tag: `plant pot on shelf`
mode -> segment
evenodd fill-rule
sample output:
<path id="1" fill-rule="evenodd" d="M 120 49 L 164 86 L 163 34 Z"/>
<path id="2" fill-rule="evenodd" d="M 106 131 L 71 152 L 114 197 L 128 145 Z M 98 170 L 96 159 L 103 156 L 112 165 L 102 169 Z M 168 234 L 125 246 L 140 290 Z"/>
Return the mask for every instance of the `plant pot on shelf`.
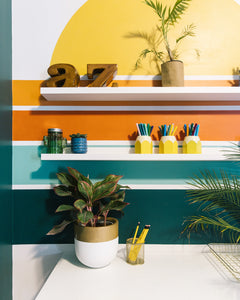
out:
<path id="1" fill-rule="evenodd" d="M 72 137 L 71 140 L 71 151 L 74 153 L 79 153 L 84 154 L 82 153 L 87 153 L 87 138 L 85 137 Z"/>
<path id="2" fill-rule="evenodd" d="M 103 221 L 100 221 L 96 227 L 83 226 L 79 224 L 75 224 L 74 228 L 75 234 L 74 242 L 75 244 L 75 252 L 77 257 L 80 262 L 89 267 L 94 268 L 101 268 L 109 265 L 116 256 L 118 248 L 118 220 L 114 218 L 107 218 L 107 226 L 103 226 Z"/>
<path id="3" fill-rule="evenodd" d="M 176 60 L 172 60 L 174 61 L 169 61 L 164 63 L 161 65 L 162 85 L 164 87 L 183 87 L 184 85 L 184 65 L 182 61 Z"/>

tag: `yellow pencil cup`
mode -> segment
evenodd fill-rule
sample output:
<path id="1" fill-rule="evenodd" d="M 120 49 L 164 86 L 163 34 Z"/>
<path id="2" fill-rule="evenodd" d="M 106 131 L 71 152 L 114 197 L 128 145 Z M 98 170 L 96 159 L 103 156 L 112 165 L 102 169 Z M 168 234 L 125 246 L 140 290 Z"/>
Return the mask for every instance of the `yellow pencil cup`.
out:
<path id="1" fill-rule="evenodd" d="M 186 154 L 201 154 L 202 152 L 202 147 L 200 139 L 198 136 L 187 136 L 184 138 L 183 145 L 183 153 Z"/>
<path id="2" fill-rule="evenodd" d="M 162 154 L 177 154 L 178 152 L 178 144 L 176 140 L 175 136 L 162 136 L 159 143 L 159 153 Z"/>
<path id="3" fill-rule="evenodd" d="M 130 238 L 126 240 L 126 259 L 127 263 L 134 265 L 140 264 L 144 264 L 144 243 L 141 243 L 137 244 L 138 239 L 136 239 L 134 245 L 133 242 L 133 238 Z"/>
<path id="4" fill-rule="evenodd" d="M 135 143 L 135 153 L 138 154 L 152 154 L 153 152 L 153 145 L 152 140 L 150 136 L 138 136 Z"/>

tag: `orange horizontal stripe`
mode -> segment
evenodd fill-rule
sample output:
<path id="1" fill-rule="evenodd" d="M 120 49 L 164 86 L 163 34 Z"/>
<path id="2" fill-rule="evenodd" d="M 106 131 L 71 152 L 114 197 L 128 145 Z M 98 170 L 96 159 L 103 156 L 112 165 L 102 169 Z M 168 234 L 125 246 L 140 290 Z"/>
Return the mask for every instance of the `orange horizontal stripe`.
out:
<path id="1" fill-rule="evenodd" d="M 37 106 L 62 105 L 60 106 L 69 105 L 76 105 L 74 106 L 83 105 L 120 105 L 120 102 L 111 101 L 103 102 L 88 102 L 84 101 L 80 102 L 74 101 L 69 102 L 59 101 L 50 102 L 45 100 L 40 94 L 40 88 L 42 81 L 38 80 L 13 80 L 13 105 L 24 105 Z M 238 85 L 238 81 L 219 80 L 213 81 L 206 81 L 200 80 L 198 81 L 185 81 L 185 86 L 227 86 Z M 118 82 L 119 86 L 159 86 L 161 81 L 143 80 L 119 80 L 113 82 Z M 155 102 L 139 102 L 133 101 L 131 102 L 125 102 L 125 105 L 154 105 L 158 105 L 158 102 L 154 101 Z M 159 105 L 180 105 L 179 102 L 159 102 Z M 81 81 L 82 86 L 87 85 L 88 81 Z M 234 102 L 232 102 L 227 105 L 234 105 Z M 223 105 L 227 104 L 221 104 L 219 101 L 219 105 Z M 189 106 L 189 102 L 185 104 Z M 209 101 L 208 105 L 211 105 Z M 181 105 L 185 105 L 182 102 Z M 203 105 L 202 103 L 198 105 Z"/>
<path id="2" fill-rule="evenodd" d="M 174 123 L 179 128 L 176 134 L 178 140 L 182 140 L 184 136 L 182 130 L 184 123 L 200 123 L 200 129 L 199 135 L 202 140 L 211 141 L 236 141 L 240 140 L 240 131 L 238 126 L 240 118 L 240 112 L 155 112 L 128 112 L 130 113 L 122 112 L 55 112 L 49 111 L 45 112 L 37 111 L 13 111 L 13 141 L 26 140 L 26 141 L 37 140 L 42 140 L 43 136 L 47 134 L 47 129 L 53 127 L 62 128 L 64 137 L 69 138 L 70 134 L 79 132 L 88 134 L 88 140 L 135 140 L 137 135 L 136 127 L 136 123 L 150 123 L 154 128 L 152 136 L 154 140 L 158 140 L 158 126 L 162 124 L 167 124 Z"/>

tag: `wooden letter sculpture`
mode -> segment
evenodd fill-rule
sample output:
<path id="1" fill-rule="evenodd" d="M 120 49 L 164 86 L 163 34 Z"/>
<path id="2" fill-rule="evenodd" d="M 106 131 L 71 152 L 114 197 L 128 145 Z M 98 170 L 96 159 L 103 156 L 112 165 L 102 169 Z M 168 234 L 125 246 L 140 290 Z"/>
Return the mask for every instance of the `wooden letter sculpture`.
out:
<path id="1" fill-rule="evenodd" d="M 108 86 L 113 79 L 114 77 L 117 73 L 117 64 L 88 64 L 87 67 L 87 75 L 89 79 L 93 79 L 93 75 L 101 73 L 100 74 L 89 86 L 90 87 L 97 87 Z"/>
<path id="2" fill-rule="evenodd" d="M 80 81 L 80 77 L 75 67 L 70 64 L 53 64 L 55 65 L 51 65 L 48 69 L 48 73 L 51 77 L 43 82 L 42 86 L 49 87 L 77 87 Z"/>

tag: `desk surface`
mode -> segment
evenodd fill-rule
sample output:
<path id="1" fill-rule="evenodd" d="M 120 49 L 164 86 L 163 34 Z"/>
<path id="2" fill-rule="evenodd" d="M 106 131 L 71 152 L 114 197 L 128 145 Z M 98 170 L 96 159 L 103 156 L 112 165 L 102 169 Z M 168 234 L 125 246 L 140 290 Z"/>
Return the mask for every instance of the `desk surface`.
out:
<path id="1" fill-rule="evenodd" d="M 235 280 L 231 275 L 215 258 L 208 250 L 207 246 L 153 245 L 145 245 L 145 264 L 133 266 L 125 263 L 125 245 L 119 245 L 119 249 L 117 257 L 109 266 L 101 269 L 91 269 L 83 266 L 76 258 L 73 250 L 65 253 L 59 261 L 35 300 L 46 300 L 53 299 L 62 300 L 71 299 L 76 300 L 81 299 L 96 300 L 120 300 L 124 299 L 135 300 L 151 299 L 172 300 L 233 300 L 240 300 L 240 282 Z"/>

